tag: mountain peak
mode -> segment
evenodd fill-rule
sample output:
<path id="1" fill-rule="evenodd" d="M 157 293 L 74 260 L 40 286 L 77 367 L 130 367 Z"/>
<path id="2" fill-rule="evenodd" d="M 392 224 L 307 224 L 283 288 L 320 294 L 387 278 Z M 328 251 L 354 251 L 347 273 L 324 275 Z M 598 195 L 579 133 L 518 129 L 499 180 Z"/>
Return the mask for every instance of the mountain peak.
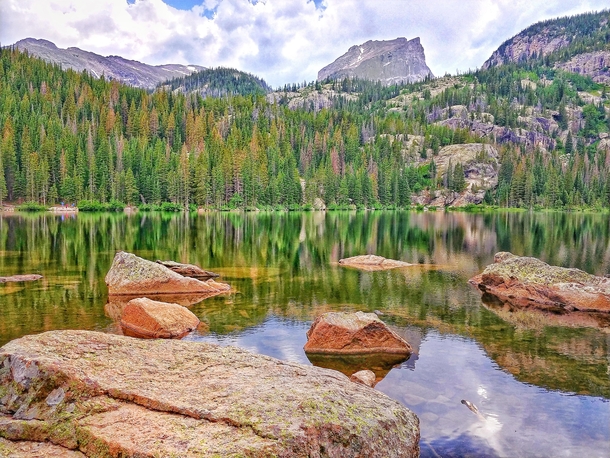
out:
<path id="1" fill-rule="evenodd" d="M 403 36 L 392 40 L 370 40 L 360 45 L 351 46 L 347 52 L 332 63 L 320 70 L 318 74 L 318 80 L 333 79 L 341 79 L 347 77 L 353 77 L 381 82 L 386 85 L 419 81 L 433 75 L 425 61 L 424 50 L 419 37 L 409 40 Z"/>

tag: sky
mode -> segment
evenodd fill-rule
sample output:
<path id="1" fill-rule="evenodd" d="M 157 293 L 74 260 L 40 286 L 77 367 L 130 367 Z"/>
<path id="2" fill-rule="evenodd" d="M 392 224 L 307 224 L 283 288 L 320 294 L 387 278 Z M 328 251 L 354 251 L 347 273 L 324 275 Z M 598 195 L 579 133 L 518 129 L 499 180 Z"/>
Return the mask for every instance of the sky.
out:
<path id="1" fill-rule="evenodd" d="M 428 65 L 436 76 L 479 68 L 501 43 L 535 22 L 551 18 L 608 8 L 608 0 L 293 0 L 0 0 L 0 44 L 7 45 L 28 37 L 47 39 L 62 48 L 76 47 L 103 55 L 116 55 L 154 65 L 169 63 L 196 64 L 208 67 L 227 66 L 252 73 L 263 78 L 274 87 L 292 83 L 315 80 L 319 70 L 346 52 L 350 46 L 373 40 L 420 37 Z"/>

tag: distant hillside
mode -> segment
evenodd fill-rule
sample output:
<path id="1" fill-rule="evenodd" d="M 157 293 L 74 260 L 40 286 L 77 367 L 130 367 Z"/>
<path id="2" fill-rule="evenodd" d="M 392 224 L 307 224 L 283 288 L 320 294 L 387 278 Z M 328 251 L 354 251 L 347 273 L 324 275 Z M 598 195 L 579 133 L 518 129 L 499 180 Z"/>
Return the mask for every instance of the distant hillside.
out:
<path id="1" fill-rule="evenodd" d="M 410 40 L 401 37 L 391 41 L 368 41 L 361 45 L 351 47 L 348 52 L 318 72 L 318 81 L 329 79 L 358 78 L 373 81 L 379 81 L 386 85 L 417 82 L 434 75 L 426 64 L 424 50 L 418 37 Z"/>
<path id="2" fill-rule="evenodd" d="M 610 11 L 605 10 L 597 13 L 588 13 L 570 17 L 566 17 L 540 22 L 527 28 L 517 35 L 504 42 L 483 65 L 483 70 L 509 63 L 537 62 L 546 65 L 591 77 L 598 82 L 610 81 Z"/>
<path id="3" fill-rule="evenodd" d="M 184 93 L 191 93 L 196 92 L 204 96 L 220 97 L 227 95 L 238 95 L 265 94 L 271 91 L 269 85 L 262 79 L 250 74 L 235 69 L 219 67 L 219 68 L 204 69 L 187 76 L 178 77 L 162 83 L 158 86 L 165 89 L 173 91 L 177 90 Z"/>
<path id="4" fill-rule="evenodd" d="M 29 54 L 51 63 L 60 65 L 64 69 L 72 69 L 79 72 L 85 70 L 98 78 L 104 75 L 106 79 L 119 81 L 132 86 L 149 89 L 156 87 L 159 83 L 175 77 L 187 75 L 199 70 L 204 70 L 203 66 L 191 65 L 170 64 L 155 66 L 149 65 L 136 61 L 125 59 L 119 56 L 110 56 L 104 57 L 100 55 L 73 47 L 66 49 L 58 48 L 53 42 L 31 38 L 27 38 L 12 45 L 23 51 L 27 50 Z"/>

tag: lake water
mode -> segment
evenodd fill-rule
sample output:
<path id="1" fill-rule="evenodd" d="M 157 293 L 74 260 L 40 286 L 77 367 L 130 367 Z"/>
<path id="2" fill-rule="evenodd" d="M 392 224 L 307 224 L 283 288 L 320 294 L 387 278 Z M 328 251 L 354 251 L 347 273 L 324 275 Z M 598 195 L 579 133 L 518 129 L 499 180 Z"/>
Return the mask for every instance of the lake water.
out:
<path id="1" fill-rule="evenodd" d="M 466 281 L 489 265 L 498 250 L 537 257 L 551 264 L 579 268 L 598 275 L 610 274 L 610 222 L 607 215 L 550 213 L 495 213 L 491 214 L 382 212 L 311 212 L 303 213 L 243 213 L 96 215 L 6 215 L 0 217 L 0 276 L 40 272 L 45 279 L 31 283 L 0 284 L 0 345 L 23 335 L 55 329 L 87 329 L 117 333 L 115 304 L 108 304 L 104 277 L 117 250 L 129 251 L 148 259 L 168 259 L 196 264 L 219 273 L 234 291 L 189 306 L 207 326 L 185 338 L 236 346 L 289 361 L 311 364 L 302 349 L 306 332 L 315 316 L 327 311 L 381 311 L 380 317 L 408 340 L 416 351 L 410 359 L 394 367 L 379 365 L 374 368 L 381 381 L 375 387 L 413 410 L 421 418 L 421 456 L 610 457 L 610 316 L 575 315 L 568 317 L 521 311 L 494 302 L 485 303 Z M 421 265 L 386 272 L 364 272 L 338 266 L 340 258 L 370 253 Z M 463 398 L 475 404 L 481 413 L 478 417 L 460 402 Z M 348 371 L 359 368 L 334 363 L 333 367 Z"/>

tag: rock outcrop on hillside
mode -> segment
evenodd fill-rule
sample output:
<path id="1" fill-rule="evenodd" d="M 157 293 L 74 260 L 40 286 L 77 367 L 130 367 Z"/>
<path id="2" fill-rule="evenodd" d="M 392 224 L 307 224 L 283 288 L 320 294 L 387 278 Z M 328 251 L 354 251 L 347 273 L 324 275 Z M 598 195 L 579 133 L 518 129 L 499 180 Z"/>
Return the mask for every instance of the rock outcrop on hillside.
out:
<path id="1" fill-rule="evenodd" d="M 363 79 L 381 82 L 386 85 L 421 81 L 427 77 L 434 77 L 426 63 L 424 50 L 418 37 L 408 41 L 404 36 L 394 40 L 384 41 L 368 41 L 361 45 L 352 46 L 347 53 L 319 71 L 317 80 L 322 81 L 328 78 L 333 79 L 342 79 L 346 77 Z"/>
<path id="2" fill-rule="evenodd" d="M 128 85 L 150 89 L 154 88 L 160 83 L 173 78 L 185 76 L 205 68 L 197 65 L 190 65 L 170 64 L 154 66 L 116 56 L 103 56 L 74 47 L 65 49 L 59 48 L 52 42 L 40 39 L 27 38 L 14 43 L 15 47 L 21 50 L 27 50 L 29 54 L 51 63 L 60 65 L 64 69 L 72 69 L 78 72 L 85 70 L 97 78 L 103 76 L 107 79 L 117 80 Z"/>
<path id="3" fill-rule="evenodd" d="M 522 307 L 533 307 L 552 311 L 563 312 L 581 311 L 610 313 L 610 278 L 594 276 L 578 269 L 551 266 L 542 261 L 532 257 L 521 257 L 505 252 L 496 253 L 494 264 L 489 265 L 481 274 L 472 278 L 469 282 L 483 292 L 494 296 L 503 301 Z"/>
<path id="4" fill-rule="evenodd" d="M 88 331 L 53 331 L 14 340 L 0 349 L 0 435 L 13 441 L 49 442 L 67 449 L 80 451 L 87 457 L 151 456 L 210 457 L 214 456 L 343 457 L 419 457 L 419 427 L 417 417 L 401 404 L 370 388 L 353 382 L 338 372 L 281 361 L 232 347 L 172 340 L 142 340 Z"/>
<path id="5" fill-rule="evenodd" d="M 596 51 L 598 52 L 585 53 L 577 55 L 565 62 L 555 64 L 555 68 L 570 72 L 579 74 L 590 77 L 597 83 L 610 84 L 610 51 Z"/>
<path id="6" fill-rule="evenodd" d="M 564 35 L 557 36 L 552 33 L 550 28 L 546 28 L 533 36 L 523 32 L 508 40 L 499 47 L 483 65 L 482 69 L 488 69 L 492 67 L 508 63 L 515 63 L 526 60 L 534 56 L 538 56 L 547 55 L 569 45 L 570 39 Z"/>

